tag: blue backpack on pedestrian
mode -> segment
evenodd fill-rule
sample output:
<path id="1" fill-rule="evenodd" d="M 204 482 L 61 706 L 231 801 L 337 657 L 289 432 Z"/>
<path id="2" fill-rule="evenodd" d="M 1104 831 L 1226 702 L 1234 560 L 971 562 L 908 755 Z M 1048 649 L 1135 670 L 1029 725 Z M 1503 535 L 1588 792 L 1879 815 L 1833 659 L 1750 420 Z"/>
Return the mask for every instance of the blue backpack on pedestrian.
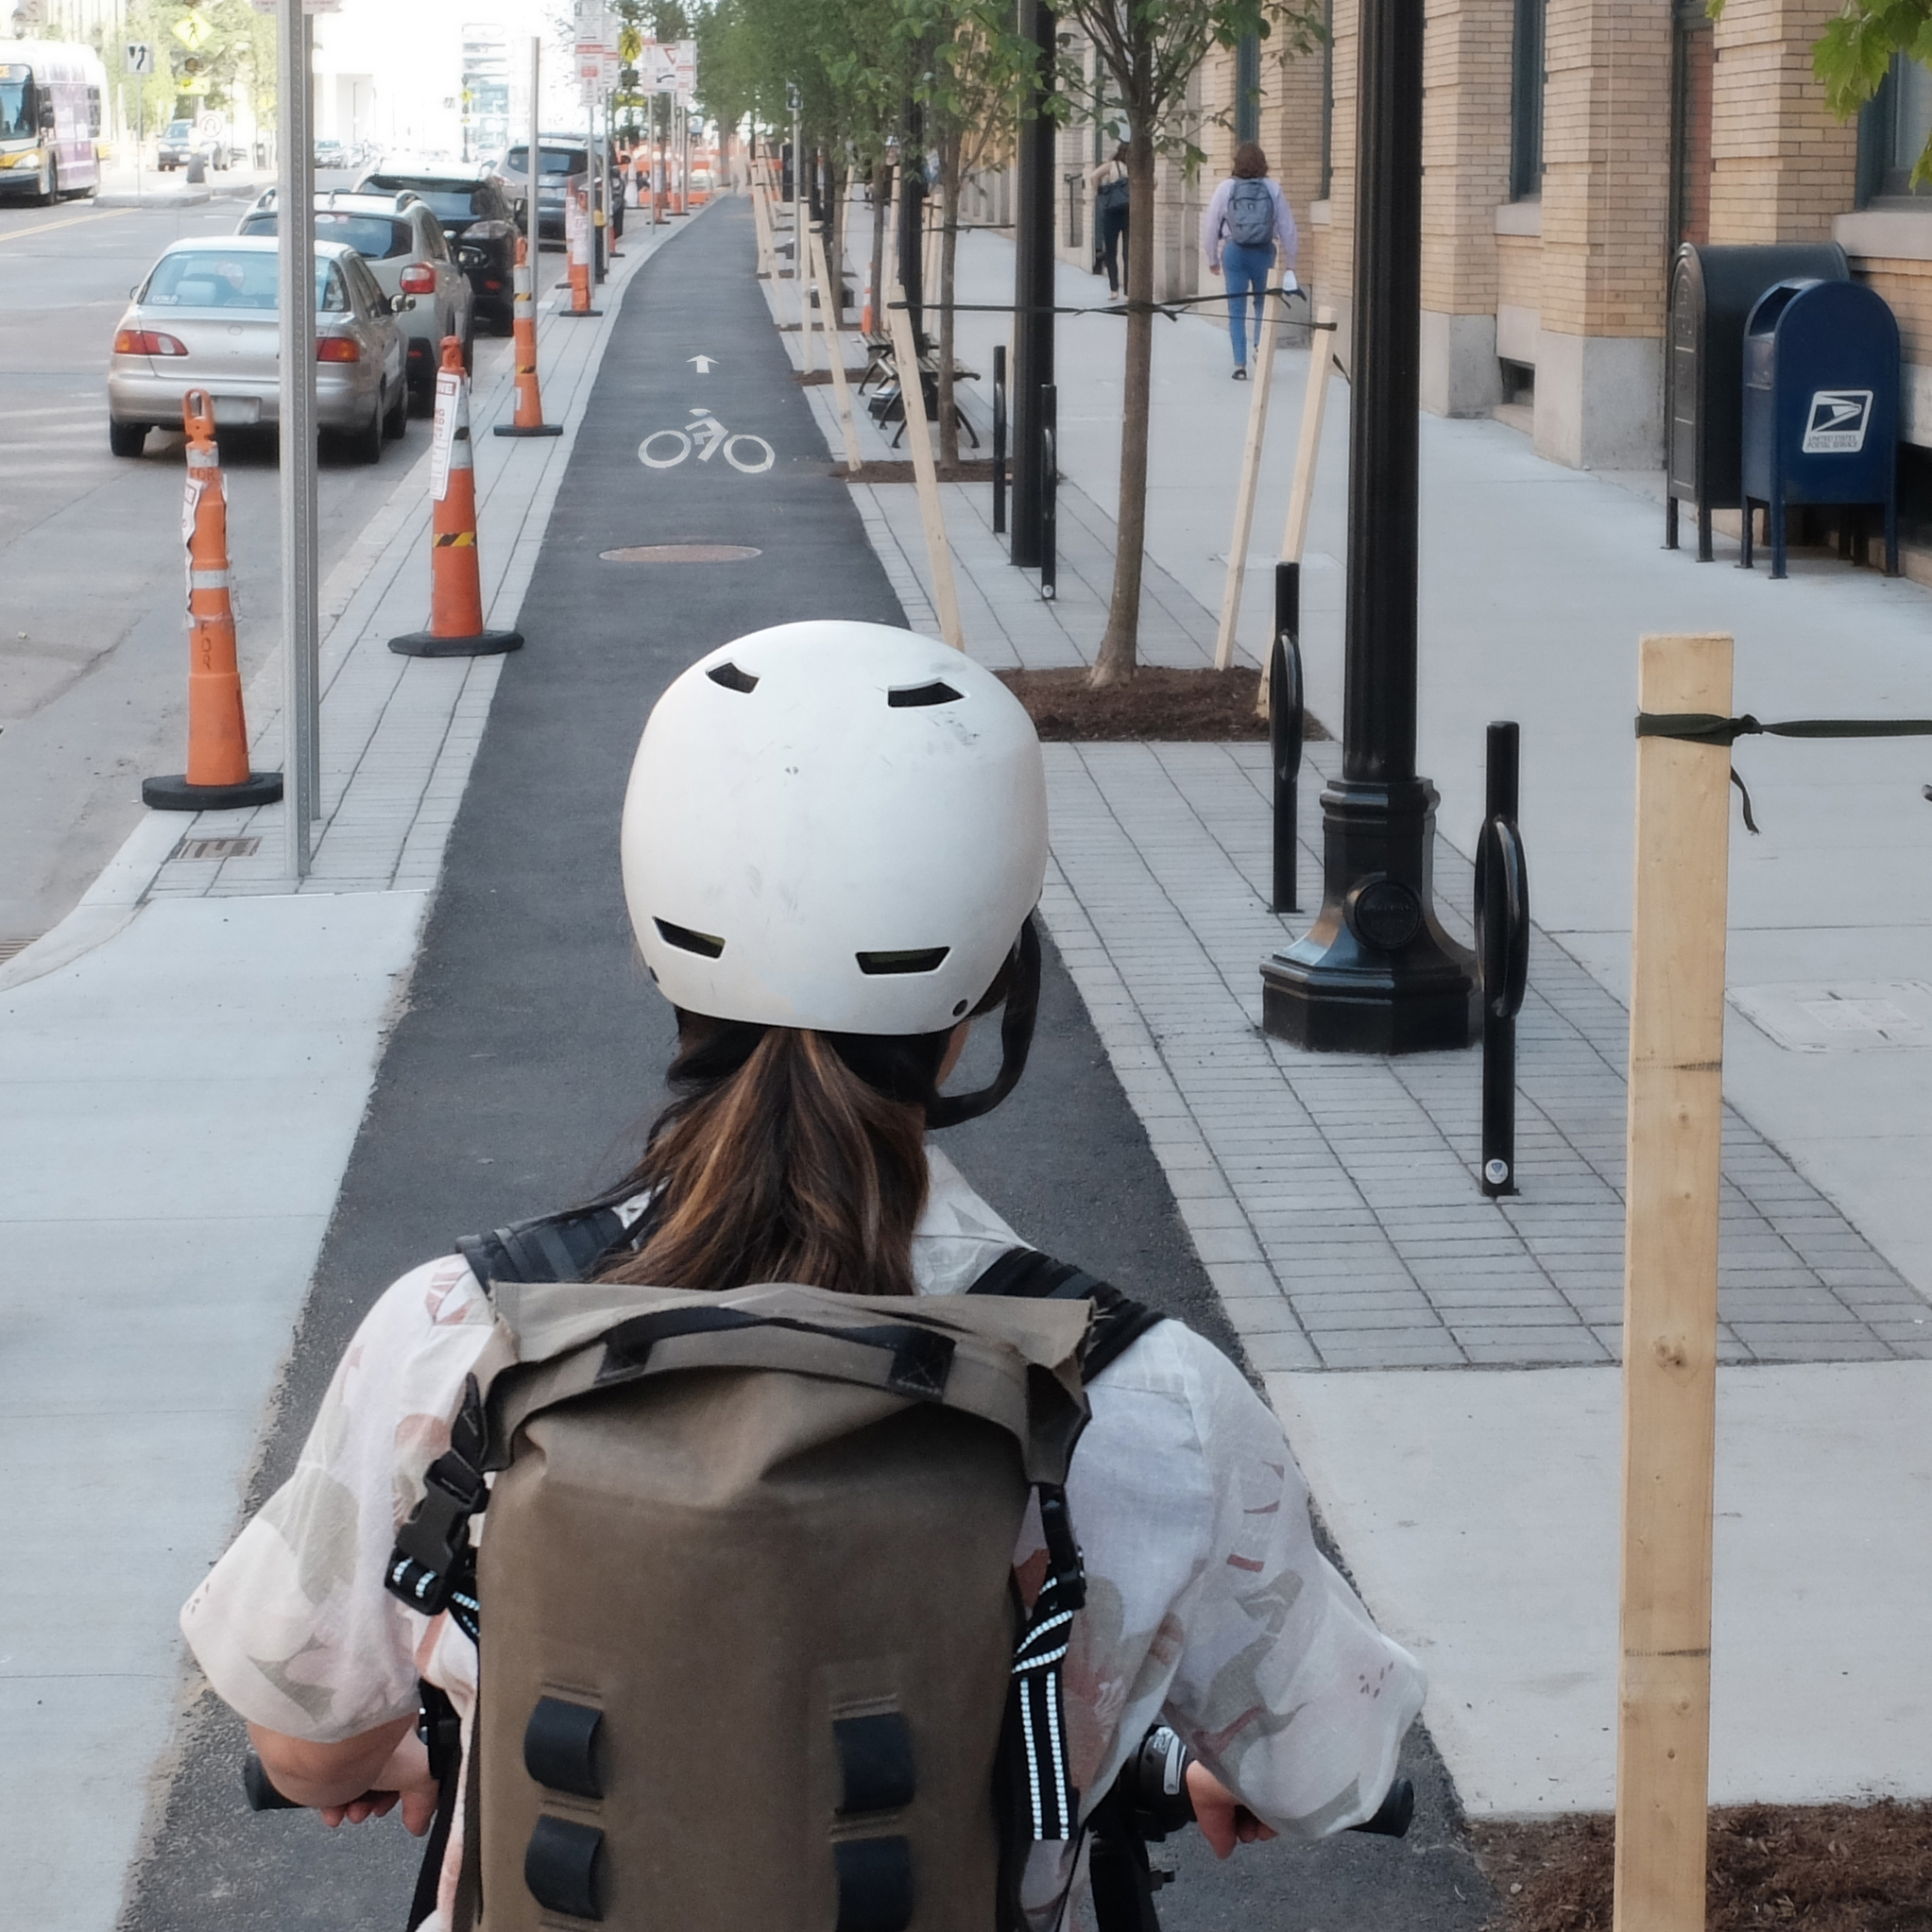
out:
<path id="1" fill-rule="evenodd" d="M 1259 179 L 1237 179 L 1232 181 L 1224 220 L 1228 241 L 1238 246 L 1248 248 L 1267 247 L 1273 242 L 1276 224 L 1274 195 L 1268 182 Z"/>

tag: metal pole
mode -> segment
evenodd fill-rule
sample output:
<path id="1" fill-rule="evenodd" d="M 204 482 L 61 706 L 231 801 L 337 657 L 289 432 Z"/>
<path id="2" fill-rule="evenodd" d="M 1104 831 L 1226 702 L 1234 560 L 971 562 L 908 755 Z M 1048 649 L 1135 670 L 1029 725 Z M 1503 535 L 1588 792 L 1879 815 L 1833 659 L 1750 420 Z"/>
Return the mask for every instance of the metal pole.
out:
<path id="1" fill-rule="evenodd" d="M 1281 561 L 1275 567 L 1274 632 L 1269 663 L 1269 713 L 1273 790 L 1273 840 L 1272 911 L 1278 914 L 1298 912 L 1298 776 L 1302 761 L 1305 717 L 1302 659 L 1299 644 L 1299 561 Z"/>
<path id="2" fill-rule="evenodd" d="M 299 0 L 278 0 L 279 135 L 278 176 L 279 438 L 280 527 L 282 565 L 282 635 L 284 733 L 285 865 L 294 880 L 307 876 L 312 859 L 312 826 L 320 809 L 316 398 L 316 283 L 313 168 L 312 24 Z"/>
<path id="3" fill-rule="evenodd" d="M 995 535 L 1005 534 L 1007 525 L 1007 501 L 1006 479 L 1008 391 L 1006 346 L 995 345 L 993 351 L 993 418 L 991 435 L 991 455 L 993 470 L 992 531 Z"/>
<path id="4" fill-rule="evenodd" d="M 1362 0 L 1359 46 L 1358 186 L 1346 590 L 1342 777 L 1323 792 L 1325 901 L 1314 925 L 1298 944 L 1263 961 L 1263 1024 L 1268 1033 L 1319 1051 L 1401 1052 L 1466 1046 L 1478 1018 L 1474 958 L 1444 932 L 1433 903 L 1434 786 L 1415 773 L 1423 0 Z"/>
<path id="5" fill-rule="evenodd" d="M 908 97 L 899 151 L 898 217 L 895 238 L 899 283 L 912 323 L 914 338 L 923 350 L 924 237 L 923 205 L 926 189 L 923 112 L 919 103 Z"/>
<path id="6" fill-rule="evenodd" d="M 1038 61 L 1031 116 L 1022 122 L 1017 138 L 1014 387 L 1015 403 L 1011 559 L 1016 566 L 1039 567 L 1043 559 L 1042 508 L 1043 499 L 1039 403 L 1042 388 L 1054 383 L 1054 317 L 1051 312 L 1055 282 L 1052 240 L 1055 124 L 1047 115 L 1056 55 L 1056 18 L 1045 0 L 1019 0 L 1019 33 L 1037 49 Z"/>
<path id="7" fill-rule="evenodd" d="M 529 84 L 526 141 L 526 247 L 533 291 L 538 287 L 540 280 L 539 195 L 539 133 L 540 104 L 541 36 L 532 35 L 530 43 Z"/>

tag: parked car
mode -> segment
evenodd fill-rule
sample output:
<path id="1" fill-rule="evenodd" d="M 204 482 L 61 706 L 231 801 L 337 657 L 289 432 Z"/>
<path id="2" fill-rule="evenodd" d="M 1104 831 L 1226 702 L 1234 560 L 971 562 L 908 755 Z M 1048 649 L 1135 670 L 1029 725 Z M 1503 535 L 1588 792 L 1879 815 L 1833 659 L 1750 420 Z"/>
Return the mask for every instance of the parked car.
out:
<path id="1" fill-rule="evenodd" d="M 350 151 L 341 140 L 331 138 L 315 141 L 312 158 L 316 169 L 343 169 L 352 165 Z"/>
<path id="2" fill-rule="evenodd" d="M 582 185 L 589 179 L 590 162 L 588 149 L 579 138 L 539 135 L 538 206 L 539 238 L 562 240 L 565 232 L 564 214 L 566 189 Z M 522 225 L 528 173 L 527 143 L 510 146 L 498 165 L 494 179 Z"/>
<path id="3" fill-rule="evenodd" d="M 211 395 L 217 426 L 275 424 L 279 417 L 278 245 L 269 235 L 219 239 L 203 236 L 177 241 L 162 253 L 132 299 L 117 328 L 109 370 L 110 444 L 116 456 L 139 456 L 150 427 L 180 428 L 186 391 L 198 388 Z M 405 432 L 408 394 L 402 340 L 389 297 L 353 248 L 326 240 L 316 247 L 317 426 L 345 436 L 361 461 L 379 461 L 385 437 Z"/>
<path id="4" fill-rule="evenodd" d="M 402 298 L 397 316 L 404 340 L 411 396 L 415 406 L 425 415 L 432 407 L 443 337 L 453 334 L 462 340 L 467 367 L 473 348 L 473 299 L 469 279 L 457 263 L 440 223 L 429 206 L 414 193 L 372 194 L 321 191 L 316 197 L 316 240 L 344 244 L 363 257 L 386 295 Z M 238 234 L 272 237 L 277 232 L 276 189 L 263 193 L 240 223 Z"/>
<path id="5" fill-rule="evenodd" d="M 513 318 L 513 271 L 518 230 L 510 206 L 499 184 L 481 166 L 408 164 L 386 162 L 357 183 L 357 195 L 413 193 L 434 212 L 454 249 L 456 261 L 470 283 L 475 314 L 487 318 L 500 333 L 510 333 Z"/>
<path id="6" fill-rule="evenodd" d="M 193 120 L 178 119 L 171 122 L 160 139 L 158 160 L 160 168 L 165 172 L 184 166 L 197 154 L 211 166 L 220 169 L 227 164 L 216 135 L 201 128 Z"/>

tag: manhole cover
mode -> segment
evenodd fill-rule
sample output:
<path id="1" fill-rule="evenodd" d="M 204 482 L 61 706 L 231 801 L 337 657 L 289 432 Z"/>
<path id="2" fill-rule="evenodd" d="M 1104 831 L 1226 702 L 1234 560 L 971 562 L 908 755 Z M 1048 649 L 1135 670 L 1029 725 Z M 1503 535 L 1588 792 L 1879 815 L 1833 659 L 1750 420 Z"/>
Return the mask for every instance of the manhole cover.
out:
<path id="1" fill-rule="evenodd" d="M 762 553 L 757 548 L 739 545 L 709 543 L 685 543 L 633 546 L 607 550 L 600 554 L 603 560 L 625 563 L 725 563 L 753 559 Z"/>

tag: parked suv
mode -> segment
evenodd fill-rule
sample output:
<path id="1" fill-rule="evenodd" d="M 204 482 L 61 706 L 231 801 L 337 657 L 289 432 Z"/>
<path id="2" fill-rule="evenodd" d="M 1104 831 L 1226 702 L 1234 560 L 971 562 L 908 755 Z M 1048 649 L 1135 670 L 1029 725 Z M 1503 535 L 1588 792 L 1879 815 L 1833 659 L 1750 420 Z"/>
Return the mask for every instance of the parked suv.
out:
<path id="1" fill-rule="evenodd" d="M 582 186 L 589 179 L 590 166 L 589 151 L 579 137 L 539 135 L 538 206 L 539 239 L 562 240 L 565 233 L 564 211 L 567 187 Z M 528 162 L 526 143 L 511 146 L 497 166 L 494 180 L 521 222 L 527 185 Z"/>
<path id="2" fill-rule="evenodd" d="M 434 212 L 454 248 L 456 260 L 470 282 L 475 312 L 504 334 L 510 333 L 513 320 L 513 275 L 517 229 L 509 203 L 498 183 L 482 167 L 450 164 L 432 167 L 386 162 L 357 183 L 357 195 L 413 193 Z"/>
<path id="3" fill-rule="evenodd" d="M 428 205 L 413 193 L 368 194 L 324 191 L 316 195 L 316 239 L 346 245 L 363 256 L 385 293 L 405 299 L 397 319 L 404 339 L 412 403 L 420 414 L 431 410 L 443 337 L 456 334 L 463 342 L 466 367 L 473 345 L 473 304 L 470 281 L 455 260 L 441 225 Z M 277 232 L 276 190 L 262 195 L 239 225 L 240 234 L 272 235 Z"/>

